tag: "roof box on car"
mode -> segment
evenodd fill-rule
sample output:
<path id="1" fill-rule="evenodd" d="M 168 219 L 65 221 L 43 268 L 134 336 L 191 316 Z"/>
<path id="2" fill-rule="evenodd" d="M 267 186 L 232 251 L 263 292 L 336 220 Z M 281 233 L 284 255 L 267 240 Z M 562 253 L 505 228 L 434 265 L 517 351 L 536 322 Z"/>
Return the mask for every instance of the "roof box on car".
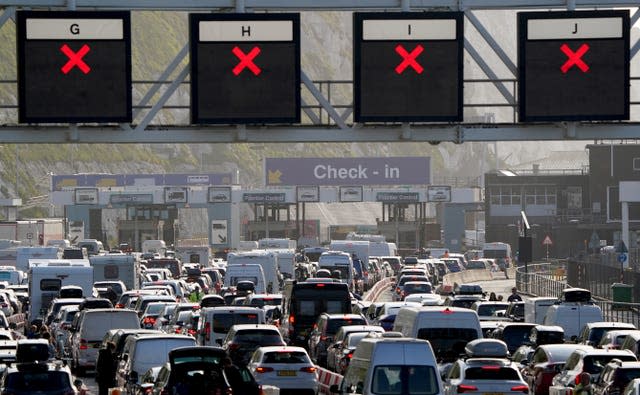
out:
<path id="1" fill-rule="evenodd" d="M 508 358 L 508 349 L 506 343 L 497 339 L 477 339 L 467 343 L 465 350 L 467 357 L 472 358 L 486 357 L 497 358 Z"/>

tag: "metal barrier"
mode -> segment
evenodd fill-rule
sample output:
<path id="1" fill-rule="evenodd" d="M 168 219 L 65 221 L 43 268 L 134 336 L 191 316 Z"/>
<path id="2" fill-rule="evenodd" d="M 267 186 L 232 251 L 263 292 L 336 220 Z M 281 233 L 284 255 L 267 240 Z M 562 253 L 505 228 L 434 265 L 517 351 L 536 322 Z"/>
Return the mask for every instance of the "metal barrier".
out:
<path id="1" fill-rule="evenodd" d="M 15 323 L 16 325 L 16 329 L 19 330 L 23 330 L 25 325 L 26 318 L 25 314 L 19 313 L 21 314 L 15 314 L 8 317 L 7 318 L 7 324 Z"/>
<path id="2" fill-rule="evenodd" d="M 389 288 L 393 281 L 393 278 L 388 277 L 379 281 L 364 295 L 363 300 L 372 302 L 378 299 L 379 295 L 383 292 Z"/>
<path id="3" fill-rule="evenodd" d="M 597 305 L 601 307 L 604 321 L 610 321 L 630 323 L 640 328 L 640 303 L 635 303 L 615 302 L 607 298 L 603 298 L 597 294 L 588 286 L 589 282 L 578 284 L 569 284 L 565 278 L 558 280 L 557 272 L 554 263 L 529 264 L 526 269 L 522 266 L 518 267 L 516 271 L 516 285 L 520 292 L 533 296 L 558 297 L 561 295 L 563 289 L 571 287 L 577 287 L 589 289 L 591 291 Z"/>
<path id="4" fill-rule="evenodd" d="M 318 382 L 319 386 L 318 390 L 318 394 L 322 394 L 327 395 L 331 394 L 330 389 L 331 385 L 339 385 L 344 377 L 336 373 L 320 367 L 316 366 L 318 370 Z"/>

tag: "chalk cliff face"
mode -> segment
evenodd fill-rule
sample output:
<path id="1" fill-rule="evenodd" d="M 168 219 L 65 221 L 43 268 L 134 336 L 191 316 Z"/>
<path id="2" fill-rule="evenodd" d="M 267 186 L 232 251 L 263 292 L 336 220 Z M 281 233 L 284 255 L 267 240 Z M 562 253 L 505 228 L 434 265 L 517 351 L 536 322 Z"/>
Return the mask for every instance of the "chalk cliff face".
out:
<path id="1" fill-rule="evenodd" d="M 406 156 L 423 155 L 432 157 L 434 179 L 454 176 L 476 178 L 496 166 L 505 166 L 504 160 L 514 164 L 541 158 L 550 150 L 583 149 L 586 142 L 567 142 L 513 143 L 501 142 L 497 144 L 467 143 L 459 145 L 445 143 L 435 146 L 425 143 L 402 143 L 390 144 L 368 143 L 322 144 L 267 144 L 129 145 L 109 146 L 87 145 L 20 145 L 17 150 L 10 146 L 0 147 L 0 197 L 21 197 L 26 201 L 31 197 L 46 194 L 49 188 L 48 173 L 104 172 L 123 173 L 158 172 L 209 172 L 239 170 L 241 184 L 261 187 L 263 180 L 262 159 L 266 157 L 301 156 L 341 157 L 348 156 Z M 301 19 L 302 70 L 313 80 L 353 80 L 352 52 L 352 12 L 302 12 Z M 133 80 L 145 80 L 157 78 L 188 41 L 188 18 L 185 12 L 133 11 L 132 15 L 133 61 Z M 504 51 L 513 64 L 517 63 L 516 11 L 473 11 L 476 16 Z M 465 37 L 501 80 L 517 78 L 483 40 L 470 22 L 465 21 Z M 8 22 L 0 30 L 0 56 L 3 60 L 0 65 L 0 80 L 16 80 L 15 55 L 15 26 Z M 500 107 L 467 107 L 465 111 L 465 122 L 513 122 L 513 109 Z M 465 103 L 506 103 L 505 99 L 491 83 L 466 83 L 465 88 Z M 185 124 L 189 122 L 188 110 L 163 110 L 153 122 L 159 124 Z M 349 82 L 332 87 L 331 102 L 347 105 L 352 104 L 352 87 Z M 466 79 L 483 79 L 487 76 L 465 50 L 464 66 Z M 9 103 L 17 103 L 15 84 L 0 84 L 0 100 Z M 173 95 L 168 104 L 189 105 L 188 85 L 184 85 Z M 0 120 L 7 123 L 16 122 L 16 110 L 0 110 Z M 134 102 L 138 102 L 149 87 L 135 86 Z M 638 100 L 638 84 L 632 83 L 632 100 Z M 188 65 L 187 56 L 170 78 L 175 78 L 177 72 Z M 632 77 L 639 74 L 638 62 L 632 62 Z M 515 83 L 505 82 L 507 89 L 515 95 Z M 632 46 L 638 38 L 638 28 L 632 31 Z M 636 109 L 632 107 L 632 117 L 640 117 Z M 305 88 L 302 95 L 313 102 Z"/>

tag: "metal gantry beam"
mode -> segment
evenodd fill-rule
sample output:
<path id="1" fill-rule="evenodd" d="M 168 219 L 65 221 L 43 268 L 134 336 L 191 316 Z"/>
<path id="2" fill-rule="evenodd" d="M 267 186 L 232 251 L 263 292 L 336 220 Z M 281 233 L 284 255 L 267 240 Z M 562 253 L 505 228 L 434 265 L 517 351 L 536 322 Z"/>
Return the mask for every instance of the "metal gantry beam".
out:
<path id="1" fill-rule="evenodd" d="M 0 141 L 8 143 L 147 143 L 320 142 L 417 142 L 514 141 L 527 140 L 531 141 L 552 140 L 635 139 L 640 137 L 640 123 L 622 123 L 502 124 L 402 124 L 384 125 L 348 123 L 353 111 L 353 106 L 339 111 L 303 71 L 301 75 L 302 85 L 318 103 L 303 103 L 303 110 L 312 125 L 260 125 L 256 126 L 238 125 L 224 126 L 156 125 L 152 122 L 159 112 L 166 109 L 165 104 L 187 78 L 189 65 L 185 66 L 172 82 L 168 80 L 188 55 L 187 43 L 156 80 L 148 89 L 142 99 L 134 105 L 134 119 L 146 108 L 151 107 L 140 123 L 97 126 L 81 125 L 59 126 L 6 124 L 0 126 Z M 515 112 L 517 104 L 509 80 L 517 77 L 517 66 L 473 11 L 480 10 L 524 10 L 537 9 L 554 10 L 634 7 L 631 26 L 640 19 L 640 11 L 638 1 L 599 0 L 303 0 L 0 0 L 0 27 L 13 18 L 17 9 L 84 10 L 154 10 L 198 12 L 308 11 L 312 10 L 333 11 L 392 11 L 457 10 L 464 11 L 466 18 L 512 75 L 501 78 L 485 59 L 485 54 L 465 37 L 465 50 L 488 77 L 487 82 L 495 85 L 502 99 L 497 103 L 481 103 L 480 107 L 508 107 Z M 329 116 L 329 123 L 313 112 L 312 107 L 318 107 Z M 631 45 L 631 58 L 640 50 L 640 40 Z M 158 94 L 163 86 L 167 86 L 162 95 Z"/>

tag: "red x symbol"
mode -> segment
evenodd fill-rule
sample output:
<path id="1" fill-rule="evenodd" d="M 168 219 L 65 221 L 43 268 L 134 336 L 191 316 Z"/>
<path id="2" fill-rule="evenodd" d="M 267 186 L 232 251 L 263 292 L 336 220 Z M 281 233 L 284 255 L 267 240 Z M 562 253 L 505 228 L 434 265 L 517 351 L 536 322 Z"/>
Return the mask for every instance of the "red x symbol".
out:
<path id="1" fill-rule="evenodd" d="M 232 71 L 237 77 L 242 71 L 245 67 L 252 71 L 254 75 L 260 74 L 261 70 L 253 61 L 255 58 L 261 51 L 259 47 L 253 47 L 248 54 L 244 54 L 242 50 L 236 46 L 232 50 L 233 54 L 237 56 L 241 61 L 236 65 Z"/>
<path id="2" fill-rule="evenodd" d="M 405 69 L 410 66 L 419 74 L 423 73 L 423 68 L 420 64 L 415 61 L 416 57 L 422 53 L 424 49 L 421 45 L 417 45 L 410 53 L 406 51 L 402 45 L 396 45 L 395 50 L 404 60 L 395 68 L 396 74 L 402 74 Z"/>
<path id="3" fill-rule="evenodd" d="M 589 66 L 580 58 L 589 50 L 589 46 L 586 44 L 582 44 L 576 52 L 574 52 L 564 43 L 559 49 L 569 58 L 561 67 L 561 71 L 566 74 L 574 65 L 580 69 L 583 73 L 589 71 Z"/>
<path id="4" fill-rule="evenodd" d="M 82 59 L 90 50 L 90 47 L 86 44 L 81 47 L 79 51 L 74 53 L 65 43 L 60 49 L 69 59 L 65 65 L 60 69 L 64 74 L 68 74 L 76 65 L 85 75 L 89 73 L 91 69 Z"/>

